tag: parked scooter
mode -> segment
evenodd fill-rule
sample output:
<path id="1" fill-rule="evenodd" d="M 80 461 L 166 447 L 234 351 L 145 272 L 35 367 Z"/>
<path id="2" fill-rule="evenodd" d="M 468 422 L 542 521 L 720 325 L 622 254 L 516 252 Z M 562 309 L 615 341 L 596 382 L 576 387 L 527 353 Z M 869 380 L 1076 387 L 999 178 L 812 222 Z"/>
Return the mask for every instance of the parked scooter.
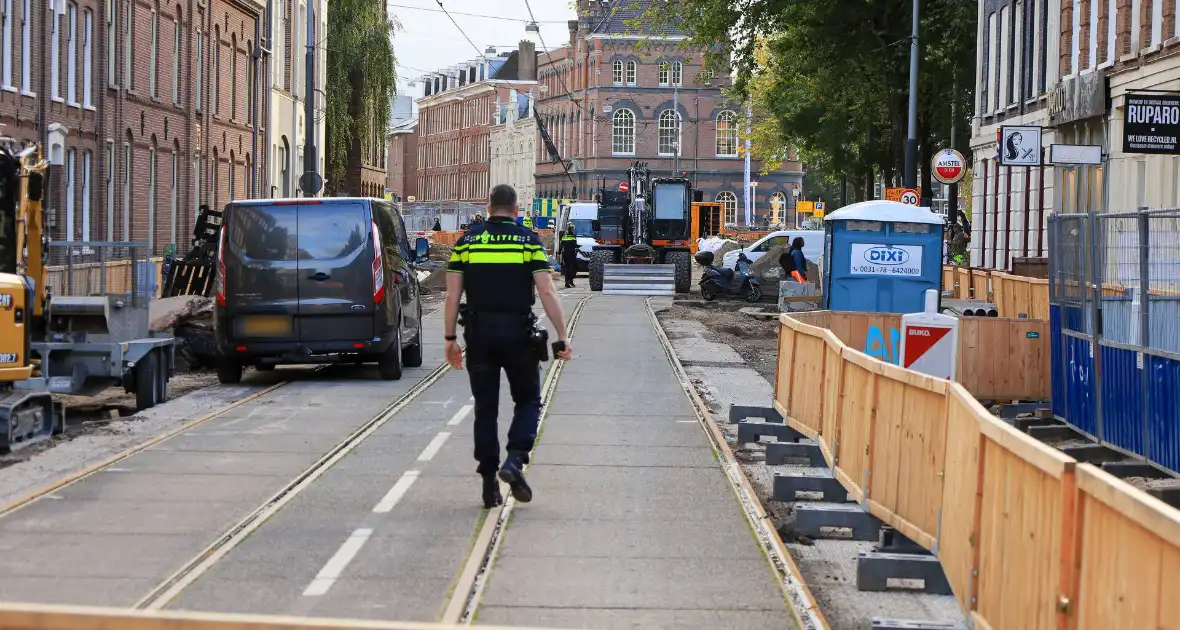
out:
<path id="1" fill-rule="evenodd" d="M 751 262 L 743 253 L 739 253 L 736 265 L 736 270 L 723 267 L 714 266 L 714 253 L 709 251 L 700 251 L 695 256 L 695 260 L 706 269 L 699 282 L 701 297 L 707 301 L 713 301 L 718 295 L 741 296 L 748 302 L 753 303 L 760 301 L 762 294 L 758 278 L 748 272 Z"/>

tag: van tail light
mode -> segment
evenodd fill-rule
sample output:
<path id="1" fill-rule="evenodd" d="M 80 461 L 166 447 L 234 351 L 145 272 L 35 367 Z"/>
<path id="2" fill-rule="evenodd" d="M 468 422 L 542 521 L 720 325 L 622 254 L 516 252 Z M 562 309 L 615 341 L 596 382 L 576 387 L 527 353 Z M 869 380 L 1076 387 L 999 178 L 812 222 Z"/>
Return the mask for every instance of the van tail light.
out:
<path id="1" fill-rule="evenodd" d="M 372 234 L 374 255 L 372 271 L 373 275 L 373 304 L 379 304 L 384 300 L 385 294 L 385 285 L 381 241 L 378 227 L 375 222 L 372 222 Z"/>
<path id="2" fill-rule="evenodd" d="M 226 246 L 227 234 L 227 230 L 222 226 L 219 242 L 218 251 L 216 290 L 216 304 L 221 307 L 226 307 L 226 269 L 224 261 L 224 250 Z"/>

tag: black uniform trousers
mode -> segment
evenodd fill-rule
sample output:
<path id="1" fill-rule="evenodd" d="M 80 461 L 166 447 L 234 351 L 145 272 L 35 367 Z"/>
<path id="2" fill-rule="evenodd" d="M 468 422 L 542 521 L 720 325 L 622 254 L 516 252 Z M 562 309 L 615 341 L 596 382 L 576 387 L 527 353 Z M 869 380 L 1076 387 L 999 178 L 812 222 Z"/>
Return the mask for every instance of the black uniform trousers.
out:
<path id="1" fill-rule="evenodd" d="M 494 474 L 500 465 L 498 424 L 499 394 L 502 370 L 506 375 L 514 405 L 514 414 L 508 433 L 507 453 L 521 465 L 528 463 L 528 454 L 533 448 L 537 435 L 541 409 L 540 364 L 530 345 L 530 327 L 520 314 L 479 313 L 474 314 L 464 330 L 469 378 L 474 401 L 474 455 L 478 463 L 477 472 L 482 475 Z"/>
<path id="2" fill-rule="evenodd" d="M 567 285 L 572 285 L 576 276 L 577 268 L 577 261 L 576 254 L 572 255 L 565 255 L 562 260 L 562 270 Z"/>

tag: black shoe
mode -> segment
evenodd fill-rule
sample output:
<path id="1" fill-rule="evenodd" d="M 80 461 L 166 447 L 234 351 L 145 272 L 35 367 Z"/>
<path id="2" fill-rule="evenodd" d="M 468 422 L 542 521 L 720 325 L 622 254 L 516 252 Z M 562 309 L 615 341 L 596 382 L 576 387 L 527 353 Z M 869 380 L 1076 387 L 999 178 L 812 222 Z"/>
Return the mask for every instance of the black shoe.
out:
<path id="1" fill-rule="evenodd" d="M 532 497 L 532 491 L 524 476 L 519 463 L 515 459 L 511 458 L 503 464 L 499 472 L 499 479 L 508 484 L 510 488 L 512 495 L 516 500 L 522 503 L 527 503 L 531 501 Z"/>
<path id="2" fill-rule="evenodd" d="M 491 509 L 499 506 L 503 504 L 503 499 L 500 491 L 499 482 L 495 475 L 485 475 L 483 478 L 483 500 L 485 509 Z"/>

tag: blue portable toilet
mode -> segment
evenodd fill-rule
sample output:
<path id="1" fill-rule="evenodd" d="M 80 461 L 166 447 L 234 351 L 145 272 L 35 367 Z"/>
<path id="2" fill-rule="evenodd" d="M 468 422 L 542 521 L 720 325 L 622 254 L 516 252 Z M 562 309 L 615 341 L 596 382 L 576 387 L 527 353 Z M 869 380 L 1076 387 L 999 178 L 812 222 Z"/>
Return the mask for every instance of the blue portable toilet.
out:
<path id="1" fill-rule="evenodd" d="M 850 205 L 825 216 L 825 248 L 823 280 L 823 305 L 827 310 L 890 313 L 917 313 L 923 311 L 925 291 L 933 288 L 941 293 L 944 219 L 928 209 L 886 200 L 873 200 Z"/>

